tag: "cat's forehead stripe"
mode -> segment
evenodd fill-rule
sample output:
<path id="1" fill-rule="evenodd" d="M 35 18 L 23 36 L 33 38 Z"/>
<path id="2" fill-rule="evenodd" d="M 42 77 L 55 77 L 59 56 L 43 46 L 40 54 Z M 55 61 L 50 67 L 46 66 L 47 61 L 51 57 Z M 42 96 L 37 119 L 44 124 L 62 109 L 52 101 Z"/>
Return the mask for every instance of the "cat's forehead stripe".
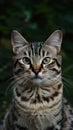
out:
<path id="1" fill-rule="evenodd" d="M 30 45 L 32 50 L 32 54 L 36 54 L 35 55 L 39 54 L 39 56 L 42 48 L 43 42 L 34 42 L 30 43 Z"/>

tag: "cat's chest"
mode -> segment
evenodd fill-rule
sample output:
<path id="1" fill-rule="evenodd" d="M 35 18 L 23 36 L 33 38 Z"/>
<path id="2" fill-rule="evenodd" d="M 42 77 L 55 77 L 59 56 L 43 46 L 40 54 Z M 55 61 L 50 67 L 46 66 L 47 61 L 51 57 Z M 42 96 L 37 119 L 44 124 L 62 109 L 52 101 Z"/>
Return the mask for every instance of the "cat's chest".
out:
<path id="1" fill-rule="evenodd" d="M 42 109 L 40 110 L 34 111 L 36 110 L 30 111 L 25 110 L 24 112 L 22 111 L 18 112 L 20 113 L 20 116 L 16 122 L 16 124 L 19 124 L 24 127 L 24 126 L 30 130 L 40 130 L 38 129 L 42 130 L 46 130 L 48 126 L 51 127 L 51 126 L 55 126 L 57 122 L 56 118 L 55 117 L 55 111 L 50 111 L 48 108 L 43 110 Z"/>
<path id="2" fill-rule="evenodd" d="M 17 122 L 15 123 L 19 124 L 21 121 L 21 124 L 20 125 L 24 127 L 25 126 L 28 128 L 28 127 L 32 129 L 28 129 L 30 130 L 36 130 L 37 127 L 37 130 L 39 130 L 40 127 L 40 130 L 46 130 L 47 127 L 50 126 L 48 127 L 55 126 L 57 124 L 57 120 L 58 118 L 61 119 L 61 112 L 56 118 L 56 115 L 60 112 L 62 105 L 61 106 L 61 101 L 59 101 L 59 97 L 58 96 L 55 100 L 54 98 L 54 101 L 50 101 L 50 103 L 48 102 L 39 103 L 34 105 L 32 104 L 25 103 L 25 106 L 22 105 L 24 104 L 19 104 L 19 102 L 17 102 L 14 104 L 18 107 L 16 108 L 17 110 L 17 115 L 19 115 L 18 118 Z"/>
<path id="3" fill-rule="evenodd" d="M 38 92 L 37 90 L 33 91 L 28 91 L 29 89 L 25 92 L 22 93 L 21 91 L 20 96 L 18 91 L 14 91 L 14 99 L 15 105 L 16 105 L 22 109 L 24 112 L 24 110 L 28 111 L 31 110 L 29 111 L 35 110 L 36 111 L 45 110 L 49 108 L 49 111 L 55 104 L 59 105 L 61 102 L 60 101 L 62 98 L 62 89 L 61 87 L 58 91 L 57 89 L 53 90 L 53 88 L 48 88 L 50 89 L 46 88 L 43 89 L 38 89 Z"/>
<path id="4" fill-rule="evenodd" d="M 61 103 L 62 95 L 62 89 L 59 90 L 59 91 L 51 89 L 51 92 L 49 88 L 47 92 L 46 93 L 46 89 L 44 90 L 39 89 L 39 91 L 26 91 L 26 93 L 22 93 L 21 96 L 17 96 L 17 93 L 15 93 L 14 106 L 18 107 L 17 108 L 17 112 L 18 110 L 17 114 L 17 116 L 19 112 L 20 117 L 19 115 L 17 122 L 15 123 L 19 124 L 21 121 L 21 124 L 20 125 L 24 127 L 25 126 L 30 128 L 32 128 L 28 130 L 39 130 L 40 127 L 40 130 L 47 130 L 45 129 L 49 126 L 50 128 L 53 124 L 55 126 L 57 123 L 57 119 L 56 115 L 60 112 L 62 105 L 61 106 L 62 102 Z M 58 116 L 59 119 L 61 119 L 61 112 Z"/>

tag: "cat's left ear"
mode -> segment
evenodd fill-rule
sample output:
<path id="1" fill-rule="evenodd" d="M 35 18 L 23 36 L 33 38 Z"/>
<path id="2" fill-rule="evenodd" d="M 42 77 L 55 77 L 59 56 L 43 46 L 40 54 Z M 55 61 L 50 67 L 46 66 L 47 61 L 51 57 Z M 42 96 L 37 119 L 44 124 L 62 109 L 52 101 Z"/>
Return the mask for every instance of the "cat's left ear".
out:
<path id="1" fill-rule="evenodd" d="M 17 53 L 18 49 L 23 46 L 29 43 L 26 41 L 26 40 L 18 31 L 14 30 L 13 31 L 11 35 L 11 43 L 13 48 L 13 52 L 16 53 Z"/>
<path id="2" fill-rule="evenodd" d="M 56 48 L 58 53 L 59 53 L 61 49 L 62 37 L 62 31 L 61 30 L 57 30 L 53 32 L 49 38 L 45 41 L 45 45 L 48 45 L 52 46 Z"/>

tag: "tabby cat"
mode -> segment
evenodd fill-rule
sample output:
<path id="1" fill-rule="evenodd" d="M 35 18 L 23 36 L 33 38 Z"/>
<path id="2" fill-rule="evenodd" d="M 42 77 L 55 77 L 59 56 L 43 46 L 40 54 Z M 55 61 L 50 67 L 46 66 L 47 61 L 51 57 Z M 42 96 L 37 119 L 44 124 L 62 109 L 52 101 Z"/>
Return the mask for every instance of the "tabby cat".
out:
<path id="1" fill-rule="evenodd" d="M 62 33 L 59 29 L 52 33 L 52 35 L 44 42 L 34 42 L 30 43 L 26 41 L 20 33 L 14 30 L 12 33 L 11 42 L 13 48 L 14 58 L 14 78 L 15 82 L 13 92 L 13 99 L 10 108 L 9 108 L 4 120 L 4 125 L 3 130 L 73 130 L 73 111 L 67 101 L 63 96 L 63 84 L 61 74 L 62 76 L 61 65 L 61 49 L 62 37 Z"/>

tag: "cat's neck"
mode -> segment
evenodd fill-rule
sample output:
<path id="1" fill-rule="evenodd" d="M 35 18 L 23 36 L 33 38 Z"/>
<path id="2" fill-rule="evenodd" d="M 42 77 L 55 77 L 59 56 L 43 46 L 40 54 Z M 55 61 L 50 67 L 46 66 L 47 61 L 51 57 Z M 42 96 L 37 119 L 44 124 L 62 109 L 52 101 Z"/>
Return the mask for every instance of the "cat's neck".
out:
<path id="1" fill-rule="evenodd" d="M 54 104 L 56 102 L 62 101 L 63 90 L 63 86 L 61 81 L 56 84 L 50 86 L 46 85 L 41 87 L 35 86 L 30 87 L 26 86 L 25 88 L 26 88 L 25 90 L 21 89 L 23 90 L 19 91 L 18 86 L 14 92 L 14 99 L 16 103 L 15 104 L 21 108 L 27 110 L 27 109 L 31 109 L 35 108 L 33 109 L 38 109 L 42 108 L 43 110 L 43 107 L 47 108 Z"/>

